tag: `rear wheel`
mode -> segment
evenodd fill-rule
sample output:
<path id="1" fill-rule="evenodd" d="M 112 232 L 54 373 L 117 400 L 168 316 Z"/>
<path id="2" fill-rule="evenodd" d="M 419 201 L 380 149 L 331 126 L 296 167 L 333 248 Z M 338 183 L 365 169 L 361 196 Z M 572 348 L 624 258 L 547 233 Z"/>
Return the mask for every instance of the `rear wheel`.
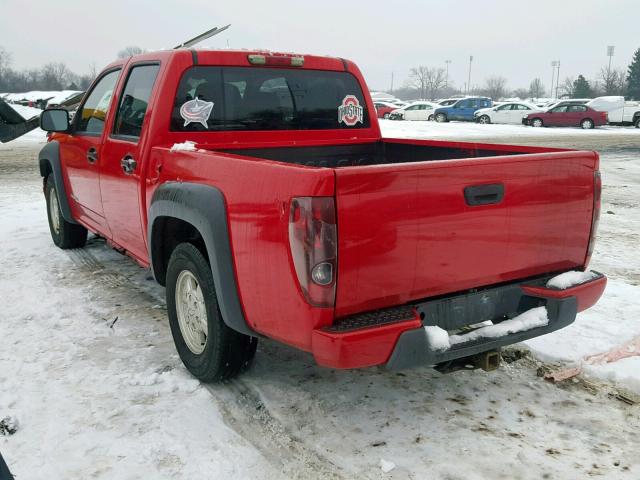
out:
<path id="1" fill-rule="evenodd" d="M 594 124 L 593 120 L 589 119 L 583 119 L 580 124 L 581 128 L 586 129 L 592 129 L 594 128 Z"/>
<path id="2" fill-rule="evenodd" d="M 427 120 L 429 121 L 433 121 L 434 119 L 434 117 L 432 113 L 431 115 L 429 115 Z"/>
<path id="3" fill-rule="evenodd" d="M 447 116 L 443 113 L 439 113 L 435 115 L 435 119 L 437 121 L 435 122 L 442 123 L 447 121 Z"/>
<path id="4" fill-rule="evenodd" d="M 482 115 L 479 119 L 479 123 L 482 124 L 490 124 L 491 122 L 491 120 L 489 116 L 487 115 Z"/>
<path id="5" fill-rule="evenodd" d="M 383 116 L 384 119 L 389 119 L 390 114 L 387 112 L 388 113 L 384 113 Z"/>
<path id="6" fill-rule="evenodd" d="M 635 119 L 634 124 L 636 128 L 640 128 L 640 117 L 639 117 Z"/>
<path id="7" fill-rule="evenodd" d="M 55 245 L 63 249 L 80 248 L 85 245 L 87 237 L 87 229 L 80 225 L 67 222 L 64 218 L 61 212 L 57 191 L 55 186 L 53 174 L 51 174 L 46 178 L 45 191 L 45 196 L 47 208 L 47 213 L 49 226 L 52 239 Z"/>
<path id="8" fill-rule="evenodd" d="M 182 243 L 175 248 L 169 261 L 166 283 L 166 300 L 171 331 L 177 351 L 186 368 L 197 378 L 204 382 L 212 382 L 231 378 L 247 368 L 251 364 L 256 352 L 257 338 L 242 334 L 228 327 L 222 318 L 218 305 L 211 267 L 202 253 L 191 243 Z"/>
<path id="9" fill-rule="evenodd" d="M 534 127 L 541 127 L 543 126 L 543 122 L 542 119 L 538 118 L 534 118 L 531 122 L 531 125 Z"/>

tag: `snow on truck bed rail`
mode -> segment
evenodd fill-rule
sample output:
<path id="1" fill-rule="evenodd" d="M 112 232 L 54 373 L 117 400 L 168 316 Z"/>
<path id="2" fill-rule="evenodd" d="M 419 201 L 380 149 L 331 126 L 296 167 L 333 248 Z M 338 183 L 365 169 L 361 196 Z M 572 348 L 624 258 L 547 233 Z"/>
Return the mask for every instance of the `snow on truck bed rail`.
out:
<path id="1" fill-rule="evenodd" d="M 197 151 L 197 150 L 195 142 L 190 141 L 186 141 L 182 143 L 176 143 L 171 146 L 170 151 L 170 152 L 185 151 Z"/>

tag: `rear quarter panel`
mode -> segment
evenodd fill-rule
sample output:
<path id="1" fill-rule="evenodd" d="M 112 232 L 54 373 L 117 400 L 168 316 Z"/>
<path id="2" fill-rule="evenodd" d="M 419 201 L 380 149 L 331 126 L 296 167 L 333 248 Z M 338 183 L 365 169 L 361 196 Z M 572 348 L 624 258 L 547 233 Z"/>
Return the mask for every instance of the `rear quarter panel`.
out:
<path id="1" fill-rule="evenodd" d="M 290 198 L 300 196 L 332 196 L 334 192 L 334 174 L 332 170 L 312 168 L 213 152 L 170 152 L 168 148 L 156 147 L 151 150 L 151 163 L 155 169 L 160 165 L 162 173 L 157 184 L 147 186 L 147 211 L 156 186 L 166 181 L 186 181 L 214 186 L 224 194 L 231 245 L 240 298 L 247 321 L 257 332 L 305 350 L 310 350 L 311 330 L 333 323 L 333 309 L 312 307 L 306 302 L 300 289 L 290 255 L 288 232 Z"/>

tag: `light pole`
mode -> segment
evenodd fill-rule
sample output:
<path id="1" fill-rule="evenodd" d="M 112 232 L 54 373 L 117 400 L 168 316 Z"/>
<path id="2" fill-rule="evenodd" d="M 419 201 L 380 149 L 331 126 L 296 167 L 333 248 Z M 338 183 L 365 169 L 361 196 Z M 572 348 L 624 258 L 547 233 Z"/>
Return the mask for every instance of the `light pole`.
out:
<path id="1" fill-rule="evenodd" d="M 551 62 L 552 70 L 552 79 L 550 93 L 550 97 L 553 98 L 554 88 L 553 90 L 554 85 L 555 71 L 555 69 L 557 65 L 557 61 L 553 61 Z"/>
<path id="2" fill-rule="evenodd" d="M 557 63 L 557 72 L 556 89 L 556 93 L 555 98 L 558 98 L 559 77 L 560 67 L 560 60 L 558 60 Z"/>
<path id="3" fill-rule="evenodd" d="M 469 60 L 468 83 L 467 81 L 467 93 L 468 95 L 471 89 L 471 70 L 473 58 L 473 55 L 470 55 Z"/>
<path id="4" fill-rule="evenodd" d="M 451 60 L 445 60 L 446 68 L 445 89 L 446 88 L 448 87 L 448 80 L 449 72 L 448 74 L 449 69 L 449 65 L 451 62 Z"/>
<path id="5" fill-rule="evenodd" d="M 615 46 L 607 46 L 607 55 L 609 58 L 608 68 L 607 73 L 607 82 L 605 82 L 609 85 L 605 85 L 605 86 L 607 90 L 611 90 L 612 83 L 611 70 L 611 65 L 612 57 L 614 56 Z M 609 94 L 610 92 L 608 91 L 605 93 Z"/>

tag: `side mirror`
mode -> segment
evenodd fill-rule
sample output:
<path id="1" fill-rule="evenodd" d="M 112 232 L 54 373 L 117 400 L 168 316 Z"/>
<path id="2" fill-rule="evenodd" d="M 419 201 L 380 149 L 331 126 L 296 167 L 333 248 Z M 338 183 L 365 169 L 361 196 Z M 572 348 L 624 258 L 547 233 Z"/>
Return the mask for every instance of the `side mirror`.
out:
<path id="1" fill-rule="evenodd" d="M 69 112 L 64 109 L 49 109 L 42 112 L 40 119 L 40 127 L 47 132 L 65 132 L 69 130 L 70 125 Z"/>

